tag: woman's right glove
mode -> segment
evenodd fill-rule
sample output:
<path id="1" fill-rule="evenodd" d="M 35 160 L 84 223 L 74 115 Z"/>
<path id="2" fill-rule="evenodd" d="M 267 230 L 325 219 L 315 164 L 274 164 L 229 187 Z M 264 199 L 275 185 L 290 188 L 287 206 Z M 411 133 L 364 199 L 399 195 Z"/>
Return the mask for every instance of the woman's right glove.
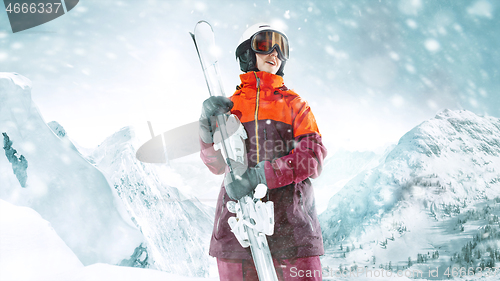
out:
<path id="1" fill-rule="evenodd" d="M 225 97 L 221 96 L 211 96 L 210 98 L 206 99 L 203 103 L 201 115 L 199 121 L 199 133 L 200 137 L 203 142 L 208 144 L 213 142 L 213 136 L 216 127 L 215 116 L 229 112 L 232 108 L 234 104 L 231 100 Z"/>
<path id="2" fill-rule="evenodd" d="M 233 169 L 234 180 L 228 172 L 225 177 L 224 181 L 226 192 L 231 199 L 236 200 L 240 199 L 246 195 L 250 195 L 255 189 L 258 184 L 266 184 L 266 180 L 264 168 L 264 162 L 260 162 L 254 167 L 247 167 L 241 163 L 230 160 L 231 165 Z"/>

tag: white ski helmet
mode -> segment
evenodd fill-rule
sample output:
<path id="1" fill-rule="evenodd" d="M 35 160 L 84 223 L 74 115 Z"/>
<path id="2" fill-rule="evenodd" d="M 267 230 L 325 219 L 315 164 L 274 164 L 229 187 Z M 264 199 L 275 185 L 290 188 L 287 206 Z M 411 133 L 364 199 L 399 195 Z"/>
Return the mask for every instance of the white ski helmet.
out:
<path id="1" fill-rule="evenodd" d="M 283 71 L 286 61 L 289 57 L 289 50 L 288 39 L 286 35 L 283 31 L 268 24 L 259 23 L 261 24 L 256 24 L 248 28 L 243 34 L 239 41 L 239 43 L 235 53 L 236 57 L 239 61 L 241 71 L 245 72 L 252 71 L 258 71 L 256 64 L 256 58 L 255 53 L 259 53 L 268 54 L 272 52 L 276 49 L 278 54 L 278 58 L 282 61 L 280 68 L 276 74 L 282 76 L 284 75 Z"/>

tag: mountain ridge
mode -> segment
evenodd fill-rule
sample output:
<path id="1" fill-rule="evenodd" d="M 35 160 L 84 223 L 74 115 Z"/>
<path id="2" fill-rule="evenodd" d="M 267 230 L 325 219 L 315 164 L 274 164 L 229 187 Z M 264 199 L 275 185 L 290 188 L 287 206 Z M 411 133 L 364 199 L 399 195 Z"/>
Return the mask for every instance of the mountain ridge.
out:
<path id="1" fill-rule="evenodd" d="M 431 267 L 439 267 L 439 278 L 446 278 L 446 267 L 490 267 L 500 260 L 497 256 L 498 248 L 491 245 L 498 245 L 498 224 L 500 193 L 500 119 L 488 116 L 481 117 L 464 110 L 456 111 L 444 110 L 431 119 L 423 122 L 405 134 L 387 156 L 384 163 L 372 169 L 362 172 L 356 176 L 331 198 L 327 210 L 319 216 L 326 252 L 321 263 L 348 271 L 355 271 L 358 266 L 394 271 L 403 269 L 422 271 L 425 276 L 429 276 Z"/>
<path id="2" fill-rule="evenodd" d="M 478 198 L 490 197 L 499 194 L 491 188 L 499 185 L 500 173 L 495 167 L 500 167 L 500 119 L 492 117 L 480 117 L 469 111 L 458 111 L 444 110 L 435 117 L 418 125 L 402 137 L 399 142 L 387 156 L 384 163 L 379 167 L 363 172 L 347 183 L 339 193 L 331 198 L 327 212 L 331 214 L 322 214 L 319 219 L 326 226 L 345 229 L 339 232 L 324 232 L 325 239 L 335 241 L 338 235 L 345 236 L 350 234 L 350 229 L 358 229 L 353 225 L 344 225 L 334 222 L 344 219 L 360 222 L 372 218 L 380 217 L 383 213 L 393 209 L 397 203 L 411 198 L 422 201 L 423 208 L 438 208 L 445 205 L 463 205 L 463 198 L 468 204 Z M 344 215 L 340 215 L 334 209 L 340 210 Z M 476 189 L 471 184 L 479 184 Z"/>

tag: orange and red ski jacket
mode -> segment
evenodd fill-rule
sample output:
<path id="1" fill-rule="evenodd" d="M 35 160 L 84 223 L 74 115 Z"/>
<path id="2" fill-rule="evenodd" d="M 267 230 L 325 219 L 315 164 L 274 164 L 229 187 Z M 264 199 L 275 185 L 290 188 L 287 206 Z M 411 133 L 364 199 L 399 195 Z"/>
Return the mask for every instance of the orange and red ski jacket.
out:
<path id="1" fill-rule="evenodd" d="M 274 258 L 287 258 L 323 255 L 323 249 L 321 231 L 314 204 L 313 190 L 309 179 L 319 176 L 327 150 L 323 145 L 316 121 L 307 102 L 293 91 L 285 88 L 282 77 L 265 72 L 249 72 L 240 75 L 241 83 L 231 98 L 234 104 L 231 113 L 237 115 L 247 132 L 246 146 L 249 168 L 264 160 L 266 180 L 269 190 L 266 200 L 273 200 L 275 208 L 275 233 L 267 239 Z M 210 255 L 220 258 L 237 259 L 251 259 L 249 248 L 243 249 L 231 231 L 227 221 L 233 214 L 228 211 L 225 205 L 230 199 L 222 186 L 217 203 L 215 221 L 210 248 Z M 201 158 L 210 170 L 216 174 L 224 173 L 226 165 L 220 151 L 214 151 L 212 144 L 201 143 Z"/>

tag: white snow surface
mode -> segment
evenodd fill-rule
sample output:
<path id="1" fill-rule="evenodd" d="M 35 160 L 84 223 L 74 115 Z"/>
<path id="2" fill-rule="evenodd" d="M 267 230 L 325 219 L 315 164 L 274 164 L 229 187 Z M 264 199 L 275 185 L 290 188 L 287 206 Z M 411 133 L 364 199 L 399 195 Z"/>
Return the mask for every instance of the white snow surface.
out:
<path id="1" fill-rule="evenodd" d="M 0 199 L 0 280 L 33 280 L 39 278 L 40 272 L 48 273 L 62 271 L 72 268 L 84 267 L 77 257 L 58 235 L 49 222 L 43 219 L 37 212 L 30 208 L 26 207 L 19 207 Z"/>
<path id="2" fill-rule="evenodd" d="M 117 264 L 123 259 L 130 257 L 134 250 L 143 240 L 143 236 L 120 215 L 117 209 L 123 209 L 122 203 L 113 195 L 112 190 L 103 174 L 83 158 L 69 141 L 63 141 L 48 127 L 31 98 L 31 82 L 21 75 L 14 73 L 0 73 L 0 132 L 7 134 L 12 142 L 12 147 L 17 150 L 17 157 L 23 155 L 28 162 L 26 188 L 21 187 L 6 156 L 4 149 L 0 150 L 0 199 L 19 206 L 27 206 L 38 212 L 44 219 L 49 221 L 59 236 L 85 265 L 99 262 Z"/>
<path id="3" fill-rule="evenodd" d="M 150 269 L 127 267 L 123 267 L 112 265 L 98 263 L 100 264 L 94 264 L 83 268 L 79 268 L 74 270 L 57 275 L 51 277 L 53 281 L 133 281 L 164 281 L 168 280 L 177 281 L 187 281 L 208 280 L 215 281 L 219 278 L 205 278 L 187 277 L 175 274 L 168 273 L 156 270 Z"/>
<path id="4" fill-rule="evenodd" d="M 214 279 L 186 277 L 151 269 L 123 267 L 100 263 L 84 266 L 77 257 L 57 234 L 49 222 L 43 219 L 37 212 L 30 208 L 16 206 L 0 199 L 0 280 L 21 280 L 74 281 L 109 280 L 132 281 L 139 280 L 152 281 L 177 280 L 181 281 L 200 280 L 216 280 Z"/>

